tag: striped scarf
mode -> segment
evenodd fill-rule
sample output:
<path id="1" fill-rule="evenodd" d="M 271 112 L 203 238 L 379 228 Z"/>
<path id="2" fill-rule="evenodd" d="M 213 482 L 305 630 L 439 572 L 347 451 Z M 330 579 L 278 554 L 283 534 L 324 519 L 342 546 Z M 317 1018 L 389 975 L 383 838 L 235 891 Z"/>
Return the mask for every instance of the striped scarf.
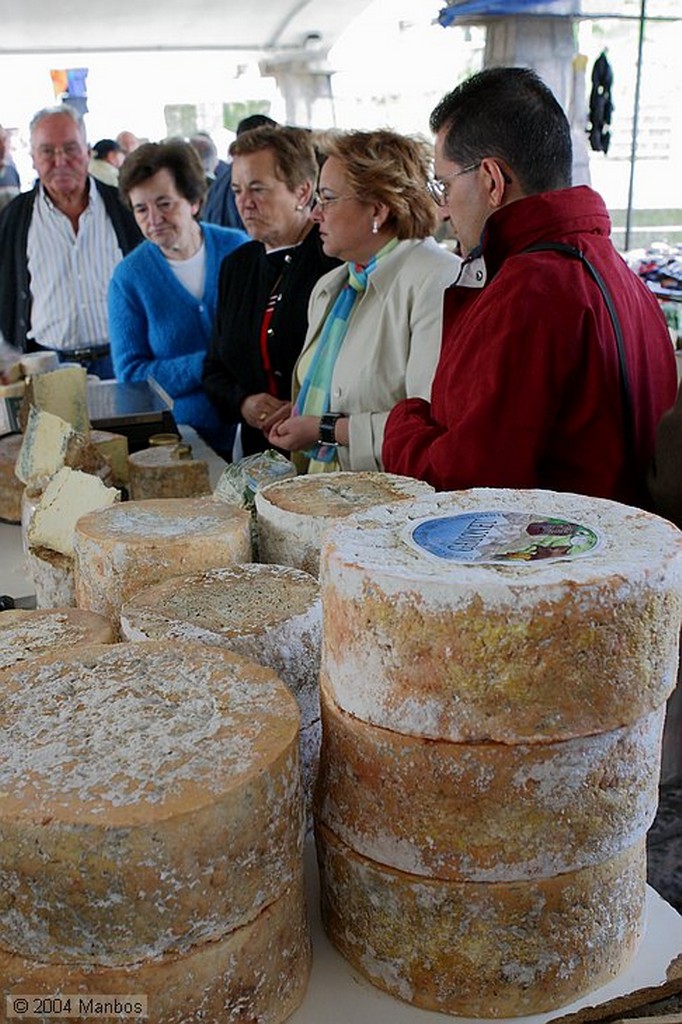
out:
<path id="1" fill-rule="evenodd" d="M 348 281 L 339 293 L 325 322 L 323 330 L 293 409 L 292 415 L 311 415 L 319 417 L 330 410 L 331 398 L 331 385 L 334 368 L 340 349 L 347 332 L 351 315 L 360 296 L 365 292 L 369 276 L 375 269 L 379 261 L 396 247 L 399 239 L 393 238 L 376 253 L 366 265 L 347 263 Z M 311 459 L 326 463 L 335 459 L 337 450 L 334 446 L 318 444 L 304 453 Z"/>

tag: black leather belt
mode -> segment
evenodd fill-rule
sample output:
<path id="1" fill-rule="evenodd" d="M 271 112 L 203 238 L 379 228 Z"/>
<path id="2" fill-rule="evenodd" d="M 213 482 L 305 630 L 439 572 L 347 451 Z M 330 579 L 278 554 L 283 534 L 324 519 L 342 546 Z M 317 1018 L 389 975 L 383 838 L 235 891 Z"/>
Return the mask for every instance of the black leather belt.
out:
<path id="1" fill-rule="evenodd" d="M 70 350 L 59 350 L 58 355 L 62 361 L 90 362 L 110 355 L 110 345 L 95 346 Z"/>

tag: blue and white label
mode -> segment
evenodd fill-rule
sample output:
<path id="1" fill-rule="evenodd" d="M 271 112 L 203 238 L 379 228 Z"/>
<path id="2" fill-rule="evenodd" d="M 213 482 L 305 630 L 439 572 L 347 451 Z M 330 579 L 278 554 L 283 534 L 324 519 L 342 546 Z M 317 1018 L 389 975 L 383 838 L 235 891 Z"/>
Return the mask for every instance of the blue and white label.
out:
<path id="1" fill-rule="evenodd" d="M 490 510 L 427 519 L 409 526 L 404 536 L 409 544 L 433 558 L 451 562 L 474 564 L 507 564 L 557 560 L 584 556 L 599 547 L 600 537 L 596 530 L 588 526 L 537 513 Z"/>

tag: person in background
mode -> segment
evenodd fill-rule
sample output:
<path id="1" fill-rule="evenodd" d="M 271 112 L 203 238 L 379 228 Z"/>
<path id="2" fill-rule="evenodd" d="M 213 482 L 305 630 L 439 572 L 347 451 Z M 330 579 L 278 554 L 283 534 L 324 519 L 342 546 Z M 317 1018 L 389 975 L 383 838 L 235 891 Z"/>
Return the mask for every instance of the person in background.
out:
<path id="1" fill-rule="evenodd" d="M 0 214 L 0 335 L 20 353 L 44 349 L 56 351 L 62 361 L 76 361 L 101 378 L 112 377 L 107 310 L 107 288 L 116 264 L 143 239 L 130 211 L 121 203 L 116 189 L 88 176 L 89 149 L 82 120 L 75 109 L 67 105 L 40 110 L 30 122 L 31 155 L 39 180 L 31 191 L 19 194 Z"/>
<path id="2" fill-rule="evenodd" d="M 119 170 L 126 156 L 119 143 L 111 139 L 100 139 L 91 149 L 91 154 L 88 169 L 92 176 L 105 183 L 112 186 L 118 186 Z"/>
<path id="3" fill-rule="evenodd" d="M 20 193 L 20 178 L 17 170 L 11 160 L 10 152 L 11 136 L 0 123 L 0 210 Z"/>
<path id="4" fill-rule="evenodd" d="M 208 133 L 197 132 L 189 138 L 189 142 L 197 153 L 203 165 L 207 183 L 207 194 L 216 179 L 216 174 L 215 172 L 218 161 L 218 153 L 215 144 Z"/>
<path id="5" fill-rule="evenodd" d="M 430 151 L 422 142 L 385 130 L 333 134 L 321 148 L 326 158 L 322 166 L 314 215 L 325 252 L 344 261 L 343 265 L 319 280 L 311 296 L 308 335 L 294 374 L 294 414 L 271 427 L 270 443 L 286 450 L 305 453 L 307 463 L 297 457 L 298 466 L 309 471 L 346 470 L 383 470 L 381 451 L 385 421 L 392 407 L 402 398 L 416 396 L 427 399 L 440 345 L 443 290 L 456 278 L 461 260 L 438 245 L 432 236 L 437 220 L 427 189 Z"/>
<path id="6" fill-rule="evenodd" d="M 197 151 L 202 161 L 209 183 L 209 189 L 214 181 L 228 173 L 229 169 L 229 163 L 219 158 L 217 148 L 209 132 L 199 130 L 190 137 L 189 142 Z"/>
<path id="7" fill-rule="evenodd" d="M 205 221 L 228 227 L 245 228 L 238 210 L 232 186 L 231 171 L 231 164 L 228 164 L 225 170 L 211 186 L 206 197 L 202 214 Z M 255 114 L 242 119 L 238 124 L 236 130 L 237 138 L 246 131 L 265 126 L 276 127 L 276 122 L 267 116 L 260 114 Z"/>
<path id="8" fill-rule="evenodd" d="M 234 430 L 222 422 L 201 384 L 202 366 L 215 318 L 220 266 L 223 260 L 249 239 L 244 232 L 201 223 L 197 217 L 207 184 L 203 167 L 194 149 L 182 140 L 171 140 L 160 143 L 144 143 L 127 157 L 121 169 L 120 187 L 146 240 L 117 267 L 109 287 L 109 313 L 113 362 L 117 378 L 123 381 L 145 381 L 151 376 L 173 400 L 173 413 L 177 423 L 192 425 L 219 454 L 230 452 Z"/>
<path id="9" fill-rule="evenodd" d="M 306 334 L 308 300 L 315 281 L 339 262 L 323 252 L 318 229 L 311 214 L 318 162 L 310 134 L 303 129 L 265 126 L 241 133 L 232 144 L 232 184 L 239 212 L 253 241 L 233 254 L 223 263 L 215 333 L 205 363 L 203 378 L 206 390 L 226 421 L 241 424 L 241 447 L 246 456 L 268 448 L 267 433 L 277 419 L 289 414 L 292 371 Z"/>
<path id="10" fill-rule="evenodd" d="M 393 410 L 387 424 L 383 452 L 386 469 L 426 480 L 440 491 L 474 487 L 544 488 L 637 503 L 653 448 L 656 423 L 674 401 L 676 389 L 675 359 L 665 321 L 656 299 L 624 262 L 610 240 L 610 220 L 602 198 L 587 186 L 571 187 L 572 152 L 570 127 L 563 110 L 547 86 L 530 69 L 498 67 L 482 70 L 444 97 L 431 115 L 431 127 L 436 135 L 434 196 L 444 218 L 449 218 L 466 257 L 462 278 L 446 293 L 443 343 L 430 397 L 406 399 Z M 624 397 L 614 330 L 604 297 L 582 260 L 558 251 L 528 251 L 532 246 L 556 242 L 575 247 L 590 260 L 607 286 L 621 326 L 631 395 Z M 479 272 L 486 282 L 480 291 L 464 287 L 467 273 Z M 625 424 L 631 413 L 631 437 Z"/>
<path id="11" fill-rule="evenodd" d="M 140 146 L 144 140 L 139 138 L 132 132 L 128 130 L 122 130 L 117 135 L 115 140 L 120 146 L 123 152 L 124 156 L 127 156 Z"/>

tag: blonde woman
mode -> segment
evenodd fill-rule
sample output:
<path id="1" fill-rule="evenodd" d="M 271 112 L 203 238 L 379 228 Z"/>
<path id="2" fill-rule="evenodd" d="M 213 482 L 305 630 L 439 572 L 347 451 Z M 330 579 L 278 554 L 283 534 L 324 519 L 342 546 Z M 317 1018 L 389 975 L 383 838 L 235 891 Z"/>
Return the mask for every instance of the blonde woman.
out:
<path id="1" fill-rule="evenodd" d="M 298 453 L 299 468 L 313 470 L 382 470 L 381 453 L 384 425 L 392 406 L 405 397 L 428 397 L 439 352 L 443 291 L 457 276 L 460 258 L 440 247 L 432 237 L 436 224 L 434 206 L 427 190 L 430 155 L 425 143 L 385 130 L 331 134 L 322 143 L 324 158 L 313 212 L 325 254 L 344 260 L 343 265 L 320 278 L 311 294 L 306 341 L 294 371 L 292 416 L 274 425 L 268 437 L 273 446 Z"/>

